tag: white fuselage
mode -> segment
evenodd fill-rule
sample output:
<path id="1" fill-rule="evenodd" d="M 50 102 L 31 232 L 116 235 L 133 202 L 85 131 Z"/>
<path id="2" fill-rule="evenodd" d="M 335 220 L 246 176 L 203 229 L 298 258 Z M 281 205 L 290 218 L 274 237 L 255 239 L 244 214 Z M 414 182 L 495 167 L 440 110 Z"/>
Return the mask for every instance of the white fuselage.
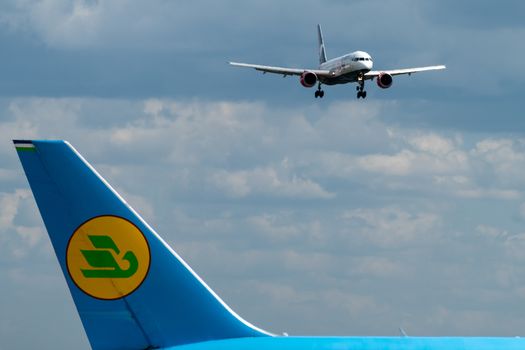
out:
<path id="1" fill-rule="evenodd" d="M 332 73 L 332 77 L 328 78 L 321 78 L 322 83 L 329 85 L 342 84 L 357 81 L 359 74 L 363 74 L 369 72 L 373 67 L 373 62 L 371 56 L 367 53 L 363 51 L 357 51 L 332 59 L 320 64 L 319 69 L 328 70 Z"/>

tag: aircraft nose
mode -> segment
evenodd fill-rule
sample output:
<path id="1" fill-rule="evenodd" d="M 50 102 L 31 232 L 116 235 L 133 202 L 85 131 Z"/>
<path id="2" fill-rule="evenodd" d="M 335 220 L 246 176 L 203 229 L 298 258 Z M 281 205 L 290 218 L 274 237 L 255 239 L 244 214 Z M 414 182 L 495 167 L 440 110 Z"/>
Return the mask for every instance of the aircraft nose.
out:
<path id="1" fill-rule="evenodd" d="M 360 63 L 361 69 L 366 70 L 370 70 L 372 69 L 372 65 L 373 65 L 372 61 L 363 61 L 361 62 Z"/>

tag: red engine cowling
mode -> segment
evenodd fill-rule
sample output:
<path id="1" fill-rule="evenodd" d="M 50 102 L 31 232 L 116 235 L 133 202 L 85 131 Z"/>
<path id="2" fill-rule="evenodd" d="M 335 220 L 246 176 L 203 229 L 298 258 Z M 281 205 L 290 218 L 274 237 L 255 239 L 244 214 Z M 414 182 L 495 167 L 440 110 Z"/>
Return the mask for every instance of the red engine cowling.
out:
<path id="1" fill-rule="evenodd" d="M 382 72 L 384 73 L 380 73 L 377 77 L 377 85 L 381 88 L 385 89 L 390 87 L 391 86 L 393 82 L 393 78 L 392 75 Z"/>
<path id="2" fill-rule="evenodd" d="M 309 88 L 313 87 L 316 83 L 317 81 L 317 77 L 315 73 L 307 71 L 306 71 L 302 73 L 300 77 L 300 82 L 302 86 Z"/>

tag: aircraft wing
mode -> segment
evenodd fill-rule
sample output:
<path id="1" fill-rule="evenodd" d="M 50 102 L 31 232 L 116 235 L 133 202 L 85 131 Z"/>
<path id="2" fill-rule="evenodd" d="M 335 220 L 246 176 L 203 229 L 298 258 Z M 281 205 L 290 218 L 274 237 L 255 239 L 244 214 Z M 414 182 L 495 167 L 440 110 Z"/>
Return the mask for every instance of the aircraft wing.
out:
<path id="1" fill-rule="evenodd" d="M 437 70 L 445 69 L 447 67 L 444 65 L 437 65 L 435 66 L 419 67 L 415 68 L 401 69 L 392 70 L 374 71 L 370 71 L 365 74 L 365 79 L 372 79 L 376 77 L 380 74 L 383 73 L 387 73 L 393 76 L 398 75 L 405 74 L 409 74 L 426 71 Z"/>
<path id="2" fill-rule="evenodd" d="M 312 72 L 318 76 L 324 76 L 328 77 L 334 75 L 328 70 L 310 69 L 294 68 L 290 68 L 270 66 L 233 62 L 228 63 L 233 66 L 240 67 L 252 68 L 256 70 L 261 71 L 264 73 L 268 73 L 281 74 L 284 76 L 293 75 L 300 75 L 306 71 Z"/>

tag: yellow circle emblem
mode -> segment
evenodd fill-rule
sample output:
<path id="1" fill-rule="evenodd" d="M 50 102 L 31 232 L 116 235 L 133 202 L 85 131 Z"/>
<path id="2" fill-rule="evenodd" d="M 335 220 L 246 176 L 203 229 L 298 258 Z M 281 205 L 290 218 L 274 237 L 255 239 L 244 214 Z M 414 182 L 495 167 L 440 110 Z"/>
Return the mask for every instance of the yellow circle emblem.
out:
<path id="1" fill-rule="evenodd" d="M 137 289 L 146 277 L 150 264 L 150 251 L 146 239 L 140 230 L 133 224 L 124 218 L 113 216 L 100 216 L 88 220 L 77 228 L 71 237 L 67 246 L 66 261 L 69 274 L 76 285 L 85 293 L 95 298 L 110 300 L 125 297 Z"/>

